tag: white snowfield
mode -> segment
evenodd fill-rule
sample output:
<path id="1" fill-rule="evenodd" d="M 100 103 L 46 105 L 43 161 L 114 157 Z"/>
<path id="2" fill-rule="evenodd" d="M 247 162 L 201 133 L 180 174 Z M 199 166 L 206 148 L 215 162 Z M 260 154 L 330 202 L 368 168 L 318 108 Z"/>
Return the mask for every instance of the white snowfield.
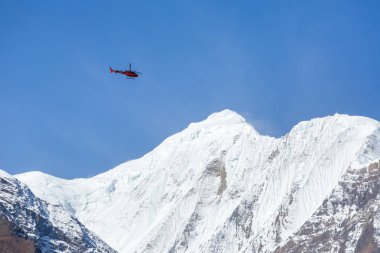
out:
<path id="1" fill-rule="evenodd" d="M 68 180 L 58 178 L 39 172 L 32 172 L 16 175 L 18 179 L 28 185 L 38 197 L 50 203 L 62 205 L 89 229 L 120 253 L 141 252 L 252 252 L 252 248 L 265 252 L 272 252 L 307 221 L 331 192 L 348 168 L 357 168 L 380 158 L 380 122 L 368 118 L 343 115 L 335 115 L 299 123 L 285 136 L 277 138 L 260 135 L 244 118 L 229 109 L 210 116 L 202 122 L 190 124 L 185 130 L 168 138 L 155 149 L 139 159 L 127 162 L 93 178 Z"/>

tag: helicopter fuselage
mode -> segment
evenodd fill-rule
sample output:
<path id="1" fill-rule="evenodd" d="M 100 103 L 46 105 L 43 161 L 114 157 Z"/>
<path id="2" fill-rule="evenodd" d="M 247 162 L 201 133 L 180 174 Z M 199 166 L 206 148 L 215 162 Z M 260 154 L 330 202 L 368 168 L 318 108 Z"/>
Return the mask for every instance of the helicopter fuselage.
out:
<path id="1" fill-rule="evenodd" d="M 125 75 L 129 78 L 134 78 L 138 77 L 140 73 L 131 69 L 131 65 L 130 63 L 130 68 L 127 70 L 115 70 L 110 67 L 109 66 L 110 72 L 111 73 L 117 73 Z"/>
<path id="2" fill-rule="evenodd" d="M 133 71 L 128 71 L 130 70 L 124 71 L 115 70 L 115 73 L 118 73 L 126 75 L 126 76 L 134 78 L 139 76 L 138 75 L 138 74 Z"/>

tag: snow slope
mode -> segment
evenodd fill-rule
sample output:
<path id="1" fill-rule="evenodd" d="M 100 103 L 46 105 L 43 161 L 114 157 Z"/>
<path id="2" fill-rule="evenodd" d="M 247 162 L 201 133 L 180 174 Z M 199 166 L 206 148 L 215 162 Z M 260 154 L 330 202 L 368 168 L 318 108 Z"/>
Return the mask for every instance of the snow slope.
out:
<path id="1" fill-rule="evenodd" d="M 348 169 L 360 168 L 380 157 L 380 123 L 369 118 L 343 115 L 329 116 L 299 123 L 286 135 L 278 139 L 261 135 L 236 112 L 225 110 L 210 116 L 202 122 L 190 124 L 185 130 L 168 138 L 155 149 L 139 159 L 124 163 L 109 171 L 88 179 L 63 180 L 37 171 L 16 175 L 18 179 L 28 185 L 36 195 L 50 203 L 62 205 L 89 229 L 97 234 L 112 247 L 122 253 L 136 252 L 272 252 L 281 245 L 305 223 L 322 204 L 325 198 L 331 193 Z"/>
<path id="2" fill-rule="evenodd" d="M 380 160 L 358 169 L 349 168 L 329 196 L 325 199 L 323 203 L 308 221 L 306 221 L 298 231 L 288 239 L 284 245 L 279 245 L 275 252 L 308 252 L 312 250 L 316 252 L 380 252 L 380 228 L 379 224 L 380 212 Z"/>
<path id="3" fill-rule="evenodd" d="M 5 172 L 0 170 L 0 217 L 1 237 L 0 244 L 1 252 L 16 252 L 25 251 L 47 253 L 52 252 L 60 252 L 64 253 L 75 252 L 84 252 L 90 253 L 100 252 L 112 253 L 116 252 L 94 234 L 86 229 L 82 224 L 61 207 L 48 204 L 34 196 L 27 186 Z M 18 245 L 22 242 L 29 245 L 23 249 L 16 249 L 12 245 L 12 240 Z"/>

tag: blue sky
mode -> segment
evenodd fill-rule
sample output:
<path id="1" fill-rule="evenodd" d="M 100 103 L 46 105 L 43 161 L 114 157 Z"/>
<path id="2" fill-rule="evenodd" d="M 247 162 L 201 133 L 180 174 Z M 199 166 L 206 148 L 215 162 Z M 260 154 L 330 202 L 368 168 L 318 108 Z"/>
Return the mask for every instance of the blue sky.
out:
<path id="1" fill-rule="evenodd" d="M 202 120 L 210 114 L 228 108 L 236 111 L 248 119 L 260 133 L 275 136 L 284 135 L 299 121 L 336 113 L 359 115 L 380 119 L 380 1 L 143 1 L 1 1 L 0 15 L 0 168 L 14 174 L 37 169 L 64 178 L 93 176 L 128 160 L 140 157 L 159 144 L 162 140 L 186 127 L 190 122 Z M 140 79 L 129 80 L 117 75 L 110 75 L 107 67 L 126 68 L 129 62 L 144 74 Z"/>

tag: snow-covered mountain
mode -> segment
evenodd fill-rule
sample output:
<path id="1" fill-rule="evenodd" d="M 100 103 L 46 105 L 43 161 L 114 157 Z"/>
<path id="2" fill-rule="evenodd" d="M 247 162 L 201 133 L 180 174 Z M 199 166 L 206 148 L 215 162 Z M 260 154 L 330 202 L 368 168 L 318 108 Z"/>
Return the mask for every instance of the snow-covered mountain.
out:
<path id="1" fill-rule="evenodd" d="M 20 182 L 15 178 L 3 171 L 0 171 L 0 252 L 13 253 L 32 253 L 37 252 L 41 253 L 60 252 L 87 252 L 112 253 L 116 252 L 105 243 L 97 236 L 88 230 L 76 219 L 69 214 L 66 210 L 59 206 L 48 204 L 34 196 L 27 186 Z"/>
<path id="2" fill-rule="evenodd" d="M 185 130 L 170 137 L 152 151 L 139 159 L 124 163 L 109 171 L 91 178 L 68 180 L 58 178 L 39 172 L 32 172 L 16 175 L 16 178 L 28 185 L 35 195 L 52 205 L 61 205 L 83 224 L 120 253 L 141 252 L 341 252 L 376 252 L 367 250 L 378 250 L 380 243 L 379 161 L 380 157 L 380 122 L 368 118 L 343 115 L 335 115 L 299 123 L 286 135 L 278 139 L 261 135 L 237 113 L 226 110 L 211 115 L 205 121 L 190 124 Z"/>

